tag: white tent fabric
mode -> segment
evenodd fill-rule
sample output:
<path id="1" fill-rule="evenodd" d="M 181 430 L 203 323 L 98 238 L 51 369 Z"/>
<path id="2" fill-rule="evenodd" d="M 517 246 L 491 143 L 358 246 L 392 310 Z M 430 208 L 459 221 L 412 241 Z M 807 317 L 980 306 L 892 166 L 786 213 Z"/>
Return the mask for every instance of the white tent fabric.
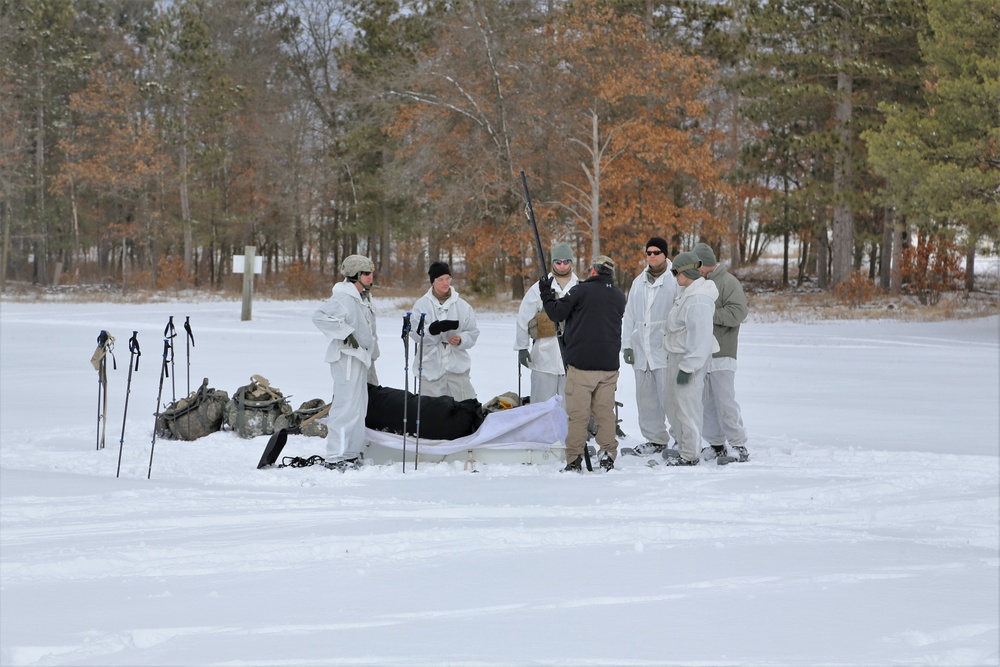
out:
<path id="1" fill-rule="evenodd" d="M 420 440 L 421 454 L 446 455 L 476 449 L 519 450 L 549 450 L 555 446 L 561 448 L 568 431 L 568 423 L 561 396 L 557 395 L 545 402 L 518 407 L 489 414 L 475 433 L 455 440 Z M 402 451 L 404 438 L 400 435 L 367 429 L 366 434 L 368 443 Z M 414 436 L 407 436 L 407 446 L 411 453 L 415 443 Z"/>

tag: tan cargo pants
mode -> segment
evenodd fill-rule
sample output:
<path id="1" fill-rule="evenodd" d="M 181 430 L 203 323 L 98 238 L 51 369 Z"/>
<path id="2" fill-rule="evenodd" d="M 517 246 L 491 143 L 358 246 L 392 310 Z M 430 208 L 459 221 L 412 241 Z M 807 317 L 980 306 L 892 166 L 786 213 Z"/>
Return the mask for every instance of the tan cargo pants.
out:
<path id="1" fill-rule="evenodd" d="M 571 462 L 583 455 L 587 437 L 587 426 L 592 413 L 594 417 L 597 429 L 596 441 L 600 447 L 599 457 L 606 452 L 614 461 L 617 457 L 618 444 L 616 439 L 615 396 L 619 371 L 590 371 L 568 366 L 567 370 L 565 390 L 565 405 L 568 417 L 568 432 L 566 440 L 566 461 Z"/>

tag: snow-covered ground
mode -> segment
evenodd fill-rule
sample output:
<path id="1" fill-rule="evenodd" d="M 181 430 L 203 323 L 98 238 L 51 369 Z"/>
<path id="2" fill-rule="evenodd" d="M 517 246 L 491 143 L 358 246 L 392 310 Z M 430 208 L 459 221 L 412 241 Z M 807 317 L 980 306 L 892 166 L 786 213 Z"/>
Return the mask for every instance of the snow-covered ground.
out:
<path id="1" fill-rule="evenodd" d="M 163 327 L 172 314 L 179 331 L 173 374 L 164 383 L 164 399 L 187 394 L 187 361 L 181 324 L 189 315 L 197 344 L 190 355 L 192 389 L 208 376 L 211 386 L 231 392 L 261 373 L 298 404 L 331 393 L 322 337 L 309 320 L 318 302 L 257 302 L 251 322 L 241 322 L 239 302 L 129 305 L 3 302 L 0 313 L 0 665 L 1000 665 L 1000 368 L 1000 318 L 933 323 L 865 322 L 744 325 L 737 389 L 751 437 L 749 463 L 688 469 L 648 468 L 641 459 L 622 459 L 611 474 L 560 474 L 558 465 L 480 465 L 476 475 L 456 464 L 371 467 L 342 474 L 321 468 L 255 470 L 266 436 L 247 442 L 225 431 L 188 444 L 157 439 L 151 480 L 146 479 L 160 371 Z M 482 401 L 518 386 L 510 315 L 479 313 L 482 336 L 473 353 L 473 380 Z M 116 336 L 117 369 L 110 372 L 107 448 L 96 452 L 97 376 L 89 361 L 101 328 Z M 381 303 L 382 384 L 401 387 L 404 370 L 399 316 L 410 303 Z M 632 372 L 625 369 L 619 387 L 626 446 L 639 443 Z M 129 397 L 120 479 L 116 479 L 129 358 L 127 339 L 137 329 L 142 352 Z M 287 453 L 323 454 L 322 440 L 293 435 Z"/>

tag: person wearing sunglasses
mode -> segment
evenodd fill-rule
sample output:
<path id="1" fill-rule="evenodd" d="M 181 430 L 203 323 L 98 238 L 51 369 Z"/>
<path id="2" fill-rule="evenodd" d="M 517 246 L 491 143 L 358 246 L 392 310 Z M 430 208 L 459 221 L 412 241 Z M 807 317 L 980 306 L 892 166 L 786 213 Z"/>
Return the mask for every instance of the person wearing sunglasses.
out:
<path id="1" fill-rule="evenodd" d="M 715 283 L 706 280 L 699 272 L 702 263 L 694 252 L 683 252 L 674 257 L 670 271 L 676 278 L 679 289 L 667 318 L 663 343 L 668 355 L 667 373 L 668 377 L 667 414 L 678 449 L 664 449 L 661 454 L 668 465 L 688 466 L 697 464 L 700 458 L 703 418 L 703 393 L 707 363 L 712 354 L 720 348 L 713 335 L 713 318 L 719 293 Z"/>
<path id="2" fill-rule="evenodd" d="M 530 370 L 530 402 L 540 403 L 558 394 L 564 395 L 565 373 L 560 338 L 563 329 L 549 318 L 542 305 L 539 283 L 535 282 L 528 290 L 522 300 L 517 314 L 514 349 L 518 352 L 518 363 Z M 573 269 L 574 253 L 567 243 L 561 242 L 554 245 L 551 250 L 551 270 L 548 277 L 553 278 L 552 289 L 557 299 L 563 298 L 579 281 Z"/>
<path id="3" fill-rule="evenodd" d="M 375 311 L 370 292 L 373 283 L 374 264 L 370 258 L 362 255 L 350 255 L 341 262 L 341 270 L 344 280 L 333 285 L 331 297 L 313 314 L 313 322 L 329 341 L 324 360 L 329 363 L 333 386 L 333 397 L 327 423 L 326 460 L 331 463 L 358 463 L 365 444 L 365 421 L 368 404 L 367 384 L 379 385 L 374 362 L 379 356 Z"/>
<path id="4" fill-rule="evenodd" d="M 601 254 L 592 259 L 587 278 L 576 285 L 561 299 L 556 299 L 552 278 L 546 275 L 538 283 L 545 313 L 555 322 L 565 322 L 563 354 L 567 367 L 565 385 L 565 407 L 568 419 L 568 432 L 566 438 L 566 471 L 582 472 L 582 460 L 587 439 L 587 427 L 592 414 L 597 428 L 595 439 L 599 447 L 599 465 L 604 470 L 612 470 L 618 453 L 616 434 L 615 399 L 620 362 L 621 326 L 626 300 L 625 295 L 614 283 L 614 260 Z"/>
<path id="5" fill-rule="evenodd" d="M 702 458 L 706 460 L 714 459 L 721 464 L 735 461 L 744 462 L 750 459 L 746 445 L 748 439 L 741 415 L 741 410 L 735 395 L 735 378 L 739 329 L 749 312 L 746 296 L 739 280 L 729 273 L 725 265 L 720 265 L 711 247 L 703 243 L 698 243 L 693 250 L 702 262 L 701 275 L 715 284 L 719 291 L 713 318 L 714 335 L 721 348 L 708 360 L 705 380 L 703 437 L 710 445 L 702 451 Z M 727 443 L 732 451 L 732 456 L 727 451 Z"/>
<path id="6" fill-rule="evenodd" d="M 449 396 L 458 401 L 474 399 L 478 396 L 471 382 L 471 356 L 469 351 L 476 343 L 480 334 L 472 306 L 453 288 L 450 268 L 448 263 L 437 261 L 431 263 L 428 270 L 430 288 L 415 304 L 412 309 L 413 314 L 426 313 L 428 325 L 426 329 L 423 351 L 422 369 L 420 373 L 420 390 L 423 396 L 430 397 Z M 420 338 L 415 330 L 411 330 L 411 338 L 419 344 Z"/>
<path id="7" fill-rule="evenodd" d="M 663 338 L 668 314 L 672 308 L 677 287 L 676 280 L 669 270 L 671 265 L 666 255 L 668 244 L 662 237 L 652 237 L 645 244 L 647 266 L 634 280 L 630 289 L 623 322 L 622 335 L 623 359 L 633 368 L 636 386 L 636 403 L 640 432 L 646 442 L 630 449 L 623 449 L 622 453 L 642 456 L 661 453 L 668 446 L 670 439 L 666 411 L 668 381 L 667 368 L 667 353 L 663 346 Z"/>

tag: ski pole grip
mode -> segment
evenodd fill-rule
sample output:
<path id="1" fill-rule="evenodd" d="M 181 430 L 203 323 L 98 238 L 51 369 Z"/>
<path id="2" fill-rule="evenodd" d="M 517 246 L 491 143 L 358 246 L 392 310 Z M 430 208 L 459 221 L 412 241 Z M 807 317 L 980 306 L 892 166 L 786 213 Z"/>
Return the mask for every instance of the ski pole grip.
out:
<path id="1" fill-rule="evenodd" d="M 192 330 L 189 322 L 190 316 L 186 316 L 184 326 L 187 336 L 190 341 L 191 346 L 193 347 L 195 346 L 195 342 Z"/>
<path id="2" fill-rule="evenodd" d="M 424 329 L 426 313 L 421 312 L 420 317 L 417 328 L 417 332 L 416 332 L 418 336 L 423 337 L 424 335 Z"/>
<path id="3" fill-rule="evenodd" d="M 139 357 L 141 357 L 141 353 L 139 343 L 137 337 L 137 332 L 135 329 L 132 336 L 129 340 L 129 352 L 135 356 L 135 363 L 134 368 L 137 372 L 138 368 Z"/>
<path id="4" fill-rule="evenodd" d="M 402 332 L 402 339 L 406 340 L 411 330 L 411 320 L 412 312 L 408 311 L 403 317 Z"/>
<path id="5" fill-rule="evenodd" d="M 168 362 L 168 352 L 172 352 L 172 346 L 169 338 L 164 338 L 164 346 L 162 356 L 163 363 L 162 364 L 162 372 L 165 377 L 169 377 Z"/>

